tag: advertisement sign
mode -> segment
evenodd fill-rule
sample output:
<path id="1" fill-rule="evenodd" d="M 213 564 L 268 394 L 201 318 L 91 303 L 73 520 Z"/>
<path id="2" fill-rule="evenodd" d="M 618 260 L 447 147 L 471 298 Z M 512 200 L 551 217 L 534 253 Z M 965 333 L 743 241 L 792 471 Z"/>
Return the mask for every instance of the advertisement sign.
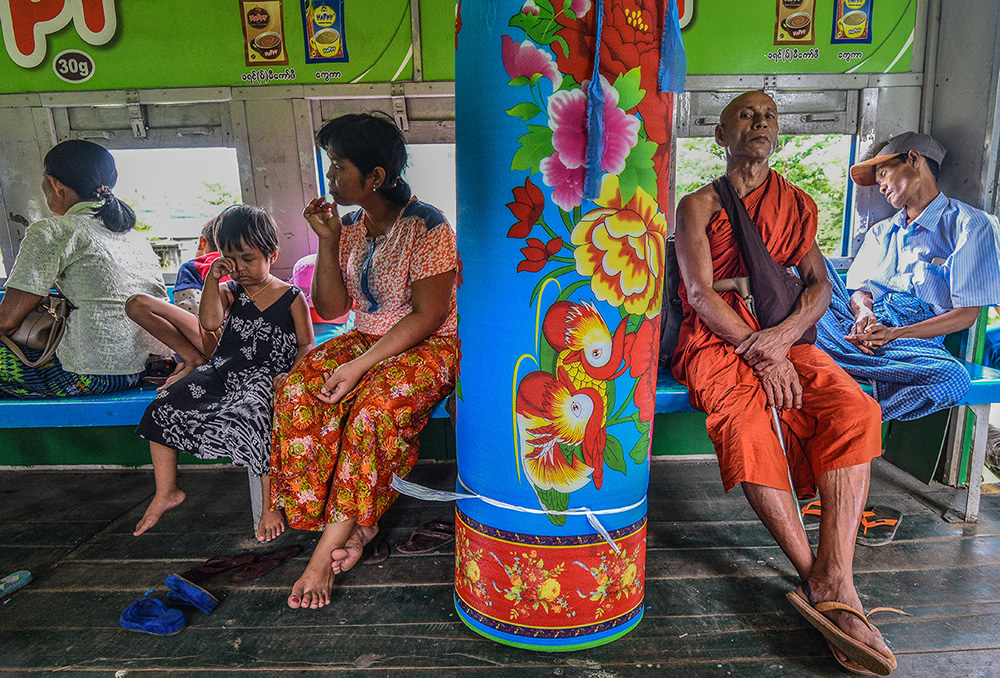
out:
<path id="1" fill-rule="evenodd" d="M 687 22 L 681 19 L 682 35 L 687 55 L 688 75 L 744 74 L 871 73 L 910 72 L 918 3 L 914 0 L 879 0 L 877 13 L 872 12 L 873 0 L 777 0 L 735 3 L 705 0 L 698 0 L 695 8 L 690 0 L 681 5 L 691 14 Z"/>
<path id="2" fill-rule="evenodd" d="M 377 13 L 363 0 L 220 0 L 196 3 L 165 0 L 0 0 L 0 93 L 260 85 L 406 81 L 413 77 L 411 0 L 379 0 Z M 425 81 L 454 79 L 455 0 L 422 0 L 420 25 L 426 45 L 422 55 Z M 303 18 L 311 6 L 313 19 L 307 24 Z"/>

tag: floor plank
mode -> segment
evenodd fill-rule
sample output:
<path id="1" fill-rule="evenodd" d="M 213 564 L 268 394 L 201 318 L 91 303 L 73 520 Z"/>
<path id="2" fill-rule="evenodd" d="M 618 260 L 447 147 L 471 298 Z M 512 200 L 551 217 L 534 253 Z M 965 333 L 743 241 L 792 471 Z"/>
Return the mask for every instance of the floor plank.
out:
<path id="1" fill-rule="evenodd" d="M 246 473 L 235 468 L 197 469 L 181 474 L 189 499 L 140 539 L 130 533 L 153 493 L 150 471 L 25 471 L 0 474 L 0 569 L 32 569 L 34 582 L 0 602 L 0 672 L 6 675 L 239 676 L 323 675 L 364 676 L 576 676 L 598 678 L 625 676 L 841 676 L 822 638 L 789 605 L 783 595 L 796 585 L 794 572 L 737 490 L 724 495 L 714 462 L 671 462 L 653 464 L 651 479 L 644 620 L 630 634 L 609 645 L 569 654 L 533 652 L 502 646 L 478 636 L 460 622 L 453 606 L 453 547 L 418 557 L 392 556 L 383 564 L 360 566 L 339 578 L 331 607 L 316 611 L 290 611 L 283 601 L 306 561 L 317 535 L 292 531 L 270 546 L 252 541 Z M 990 668 L 1000 657 L 1000 496 L 984 497 L 981 521 L 974 525 L 950 525 L 939 519 L 944 508 L 963 505 L 965 493 L 936 484 L 924 486 L 883 462 L 874 463 L 871 500 L 899 507 L 905 515 L 895 542 L 880 548 L 857 547 L 856 582 L 866 607 L 889 605 L 907 610 L 910 618 L 881 613 L 873 618 L 898 656 L 898 675 L 937 678 L 996 675 Z M 204 584 L 222 601 L 213 615 L 190 612 L 188 628 L 176 636 L 164 638 L 126 632 L 118 626 L 118 615 L 129 602 L 145 595 L 164 596 L 164 576 L 192 567 L 212 555 L 271 549 L 299 543 L 307 552 L 256 581 L 234 585 L 221 575 Z M 431 519 L 451 520 L 454 506 L 401 498 L 380 524 L 391 544 L 405 540 L 414 527 Z M 410 480 L 444 489 L 455 486 L 455 464 L 419 465 Z"/>

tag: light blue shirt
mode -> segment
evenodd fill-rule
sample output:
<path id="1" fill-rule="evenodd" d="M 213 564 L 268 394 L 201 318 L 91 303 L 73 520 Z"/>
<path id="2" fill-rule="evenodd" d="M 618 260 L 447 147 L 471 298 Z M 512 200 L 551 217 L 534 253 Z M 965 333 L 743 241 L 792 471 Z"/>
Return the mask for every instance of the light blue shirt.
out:
<path id="1" fill-rule="evenodd" d="M 892 217 L 878 223 L 869 230 L 847 276 L 847 287 L 851 290 L 867 290 L 876 299 L 888 292 L 908 293 L 930 304 L 938 315 L 955 308 L 1000 305 L 1000 221 L 992 215 L 939 193 L 918 217 L 907 225 L 905 207 Z"/>

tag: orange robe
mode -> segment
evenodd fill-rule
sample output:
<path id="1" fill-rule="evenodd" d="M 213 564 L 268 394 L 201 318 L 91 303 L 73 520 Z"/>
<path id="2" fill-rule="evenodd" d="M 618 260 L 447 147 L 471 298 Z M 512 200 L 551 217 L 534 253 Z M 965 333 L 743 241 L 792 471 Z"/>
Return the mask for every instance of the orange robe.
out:
<path id="1" fill-rule="evenodd" d="M 765 393 L 750 366 L 735 353 L 735 347 L 713 333 L 689 306 L 683 282 L 679 290 L 685 315 L 672 365 L 675 378 L 688 386 L 692 407 L 707 413 L 707 431 L 716 449 L 725 491 L 744 481 L 779 489 L 790 490 L 785 458 L 775 433 Z M 828 471 L 865 463 L 881 453 L 881 413 L 878 404 L 823 351 L 811 345 L 795 345 L 788 353 L 803 386 L 802 409 L 779 411 L 798 497 L 814 496 L 817 476 Z M 771 169 L 771 178 L 743 199 L 771 255 L 785 266 L 797 265 L 813 245 L 817 230 L 817 209 L 812 198 Z M 747 275 L 729 219 L 723 209 L 711 218 L 707 228 L 715 280 Z M 755 330 L 761 327 L 736 292 L 725 292 L 720 296 Z"/>

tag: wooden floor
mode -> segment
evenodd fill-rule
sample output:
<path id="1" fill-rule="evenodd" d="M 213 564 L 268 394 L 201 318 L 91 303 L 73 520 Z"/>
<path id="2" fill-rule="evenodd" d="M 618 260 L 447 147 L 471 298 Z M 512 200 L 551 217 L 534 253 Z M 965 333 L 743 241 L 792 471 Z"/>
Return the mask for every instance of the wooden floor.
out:
<path id="1" fill-rule="evenodd" d="M 339 579 L 331 606 L 318 611 L 290 611 L 283 601 L 305 562 L 305 554 L 256 581 L 238 586 L 219 576 L 205 584 L 222 602 L 210 617 L 195 611 L 179 636 L 157 637 L 122 630 L 117 623 L 122 608 L 146 594 L 164 596 L 164 576 L 188 568 L 212 556 L 252 549 L 246 473 L 232 469 L 191 470 L 181 477 L 190 498 L 141 539 L 130 534 L 152 493 L 152 474 L 144 471 L 11 471 L 0 473 L 0 572 L 28 569 L 35 575 L 32 584 L 0 601 L 0 671 L 3 675 L 114 676 L 241 676 L 330 675 L 371 676 L 729 676 L 841 676 L 819 634 L 806 625 L 783 597 L 795 584 L 792 569 L 747 506 L 739 490 L 723 495 L 715 463 L 656 461 L 651 476 L 645 618 L 629 635 L 605 647 L 569 654 L 544 654 L 501 646 L 472 633 L 457 618 L 452 601 L 453 556 L 450 552 L 416 557 L 393 554 L 384 564 L 360 566 Z M 857 584 L 865 605 L 902 607 L 914 616 L 876 615 L 874 619 L 898 656 L 898 676 L 998 676 L 1000 659 L 1000 496 L 984 496 L 981 521 L 975 526 L 949 525 L 938 518 L 947 507 L 960 506 L 964 494 L 939 485 L 925 487 L 884 462 L 876 460 L 871 499 L 903 510 L 905 520 L 891 546 L 859 549 L 856 558 Z M 412 528 L 430 519 L 451 519 L 450 504 L 424 504 L 403 497 L 382 520 L 391 542 L 404 540 Z M 419 465 L 412 480 L 445 488 L 454 486 L 454 464 Z M 312 545 L 313 535 L 291 532 L 275 543 Z"/>

